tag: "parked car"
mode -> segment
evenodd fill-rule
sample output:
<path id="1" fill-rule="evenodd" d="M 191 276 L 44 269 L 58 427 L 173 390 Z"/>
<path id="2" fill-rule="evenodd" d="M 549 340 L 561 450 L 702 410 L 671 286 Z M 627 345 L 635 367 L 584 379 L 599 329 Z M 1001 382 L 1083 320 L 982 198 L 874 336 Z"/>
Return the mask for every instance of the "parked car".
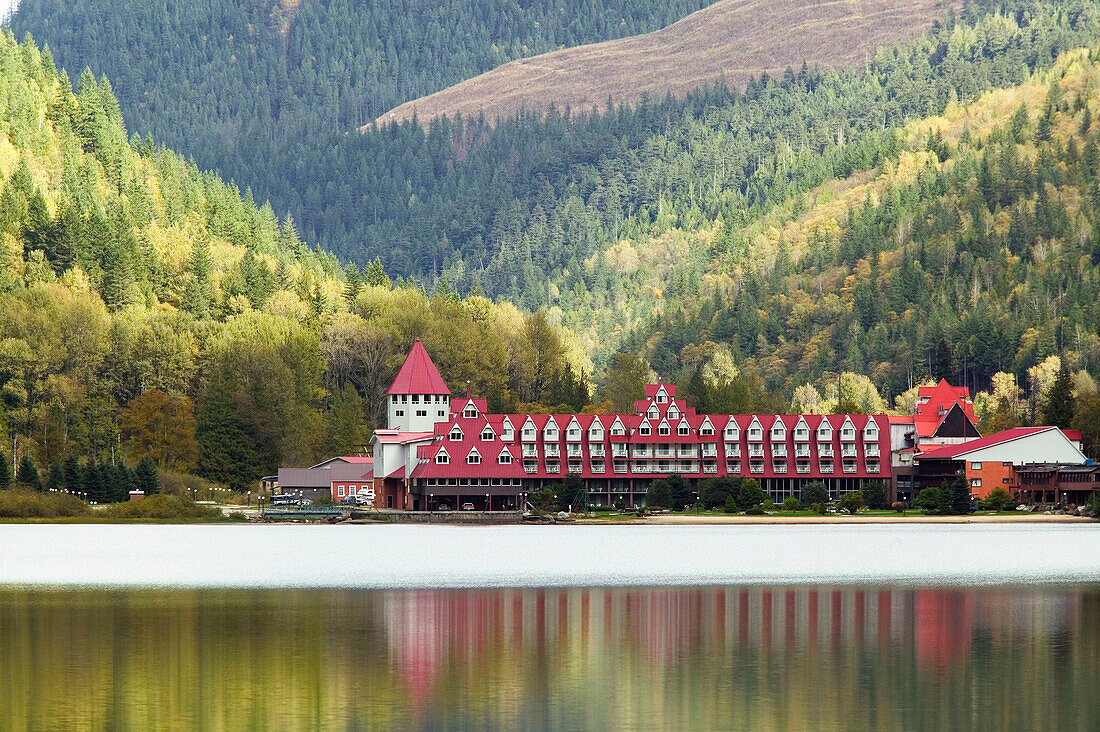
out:
<path id="1" fill-rule="evenodd" d="M 271 496 L 270 504 L 274 506 L 279 505 L 299 505 L 301 502 L 301 497 L 294 494 L 280 494 Z"/>
<path id="2" fill-rule="evenodd" d="M 441 512 L 446 511 L 450 511 L 451 507 L 446 503 L 442 503 L 438 505 L 436 510 Z"/>
<path id="3" fill-rule="evenodd" d="M 357 496 L 346 496 L 348 497 L 342 498 L 338 501 L 338 505 L 345 506 L 354 506 L 358 505 Z"/>
<path id="4" fill-rule="evenodd" d="M 472 511 L 476 509 L 473 503 L 468 502 L 461 505 L 461 510 L 466 511 Z"/>

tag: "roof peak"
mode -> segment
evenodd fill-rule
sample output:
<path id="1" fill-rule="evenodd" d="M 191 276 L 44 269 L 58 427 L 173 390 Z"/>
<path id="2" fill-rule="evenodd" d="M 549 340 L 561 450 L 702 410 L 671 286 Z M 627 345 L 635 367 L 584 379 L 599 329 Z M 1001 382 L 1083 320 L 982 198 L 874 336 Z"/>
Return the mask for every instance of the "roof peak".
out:
<path id="1" fill-rule="evenodd" d="M 449 395 L 450 391 L 423 345 L 421 339 L 417 336 L 413 346 L 387 392 L 389 394 L 416 394 Z"/>

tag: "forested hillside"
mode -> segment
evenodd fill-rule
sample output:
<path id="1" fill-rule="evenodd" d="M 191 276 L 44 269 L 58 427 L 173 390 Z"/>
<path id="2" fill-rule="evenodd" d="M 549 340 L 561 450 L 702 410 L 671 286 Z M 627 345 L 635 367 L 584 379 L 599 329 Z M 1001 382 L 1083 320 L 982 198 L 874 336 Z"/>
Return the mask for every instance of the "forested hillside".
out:
<path id="1" fill-rule="evenodd" d="M 389 247 L 375 240 L 369 254 L 359 249 L 358 231 L 347 223 L 369 210 L 357 195 L 332 201 L 326 212 L 318 200 L 366 187 L 390 174 L 376 169 L 374 159 L 345 144 L 347 136 L 386 110 L 515 59 L 575 45 L 643 33 L 661 28 L 708 4 L 711 0 L 626 0 L 469 2 L 458 0 L 23 0 L 9 25 L 17 39 L 30 32 L 40 45 L 49 45 L 57 63 L 75 77 L 86 67 L 111 79 L 129 128 L 193 158 L 200 168 L 218 171 L 224 178 L 248 182 L 261 198 L 271 200 L 280 215 L 291 211 L 303 237 L 331 251 L 366 262 Z M 325 167 L 330 150 L 354 169 L 355 180 L 342 180 Z"/>
<path id="2" fill-rule="evenodd" d="M 81 75 L 76 93 L 51 56 L 31 43 L 18 44 L 7 31 L 0 34 L 0 431 L 8 437 L 0 465 L 27 460 L 61 481 L 70 465 L 151 458 L 164 470 L 197 472 L 238 488 L 283 464 L 308 464 L 322 456 L 360 448 L 384 406 L 384 391 L 416 336 L 422 336 L 445 377 L 457 392 L 467 380 L 497 408 L 514 408 L 517 401 L 582 406 L 588 398 L 583 376 L 588 363 L 569 336 L 549 326 L 542 315 L 525 316 L 511 305 L 495 305 L 481 295 L 462 299 L 444 287 L 431 297 L 408 283 L 392 284 L 378 264 L 343 272 L 331 257 L 303 245 L 290 220 L 280 222 L 267 205 L 256 207 L 251 197 L 145 138 L 128 139 L 109 81 Z M 11 475 L 0 469 L 0 487 Z"/>

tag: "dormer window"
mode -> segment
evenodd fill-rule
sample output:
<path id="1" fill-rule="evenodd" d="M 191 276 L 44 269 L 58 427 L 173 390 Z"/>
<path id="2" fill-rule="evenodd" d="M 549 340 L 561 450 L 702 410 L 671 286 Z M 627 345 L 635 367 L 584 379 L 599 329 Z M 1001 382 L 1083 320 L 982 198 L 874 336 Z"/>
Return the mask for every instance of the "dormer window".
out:
<path id="1" fill-rule="evenodd" d="M 592 441 L 601 441 L 603 438 L 603 430 L 601 425 L 597 421 L 589 431 L 589 439 Z"/>
<path id="2" fill-rule="evenodd" d="M 668 397 L 666 392 L 663 387 L 657 392 L 656 396 L 655 401 L 660 404 L 668 403 Z"/>
<path id="3" fill-rule="evenodd" d="M 651 406 L 647 412 L 647 417 L 650 419 L 657 419 L 660 415 L 658 410 L 655 406 Z"/>
<path id="4" fill-rule="evenodd" d="M 679 418 L 680 414 L 678 410 L 674 405 L 668 411 L 667 415 L 669 419 L 673 419 L 674 420 Z"/>
<path id="5" fill-rule="evenodd" d="M 715 431 L 713 426 L 708 417 L 700 427 L 699 432 L 700 435 L 705 435 L 707 436 L 714 435 Z"/>
<path id="6" fill-rule="evenodd" d="M 455 426 L 449 433 L 449 439 L 452 441 L 461 441 L 464 435 L 462 431 L 459 427 Z"/>
<path id="7" fill-rule="evenodd" d="M 502 440 L 511 442 L 514 438 L 514 430 L 510 422 L 506 420 L 503 425 L 502 434 Z"/>
<path id="8" fill-rule="evenodd" d="M 498 457 L 498 463 L 504 465 L 508 465 L 512 463 L 513 459 L 509 451 L 505 448 Z"/>
<path id="9" fill-rule="evenodd" d="M 667 422 L 662 421 L 658 428 L 658 435 L 665 436 L 670 435 L 671 431 L 670 427 Z"/>
<path id="10" fill-rule="evenodd" d="M 648 436 L 652 432 L 650 424 L 647 422 L 643 422 L 639 428 L 639 434 Z"/>
<path id="11" fill-rule="evenodd" d="M 470 453 L 467 456 L 466 460 L 467 464 L 480 464 L 481 460 L 481 456 L 476 449 L 471 449 Z"/>
<path id="12" fill-rule="evenodd" d="M 681 436 L 685 436 L 689 435 L 690 431 L 689 427 L 686 422 L 681 422 L 678 426 L 677 433 Z"/>
<path id="13" fill-rule="evenodd" d="M 435 456 L 435 464 L 449 464 L 449 455 L 446 451 L 441 449 Z"/>
<path id="14" fill-rule="evenodd" d="M 739 436 L 739 428 L 735 420 L 731 417 L 724 430 L 724 435 L 726 440 L 737 440 Z"/>
<path id="15" fill-rule="evenodd" d="M 476 418 L 478 415 L 478 411 L 471 400 L 463 410 L 463 417 L 468 418 Z"/>
<path id="16" fill-rule="evenodd" d="M 486 428 L 482 431 L 481 436 L 481 441 L 490 441 L 494 440 L 496 436 L 492 429 L 487 425 Z"/>
<path id="17" fill-rule="evenodd" d="M 625 428 L 620 420 L 616 419 L 612 426 L 611 431 L 611 436 L 624 436 L 626 433 Z"/>

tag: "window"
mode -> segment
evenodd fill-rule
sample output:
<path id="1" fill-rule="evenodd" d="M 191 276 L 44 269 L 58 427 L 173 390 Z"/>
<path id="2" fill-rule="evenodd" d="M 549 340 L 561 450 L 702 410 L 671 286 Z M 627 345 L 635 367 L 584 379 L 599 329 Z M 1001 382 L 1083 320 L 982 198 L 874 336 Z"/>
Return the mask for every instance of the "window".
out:
<path id="1" fill-rule="evenodd" d="M 511 464 L 513 460 L 511 455 L 508 451 L 503 451 L 498 458 L 498 463 L 505 465 Z"/>
<path id="2" fill-rule="evenodd" d="M 403 417 L 404 415 L 404 410 L 396 410 L 395 415 L 398 417 Z"/>
<path id="3" fill-rule="evenodd" d="M 976 470 L 981 470 L 982 468 L 982 463 L 980 462 L 972 462 L 971 465 L 971 469 Z"/>
<path id="4" fill-rule="evenodd" d="M 437 411 L 437 416 L 440 418 L 445 418 L 445 411 L 441 410 Z"/>
<path id="5" fill-rule="evenodd" d="M 414 394 L 413 396 L 412 394 L 412 403 L 415 404 L 419 404 L 419 395 Z"/>
<path id="6" fill-rule="evenodd" d="M 982 481 L 980 478 L 973 478 L 975 479 L 971 479 L 970 483 L 971 487 L 981 487 Z"/>
<path id="7" fill-rule="evenodd" d="M 401 395 L 401 403 L 403 404 L 407 404 L 408 402 L 408 395 Z"/>
<path id="8" fill-rule="evenodd" d="M 647 417 L 650 419 L 657 419 L 659 416 L 659 412 L 655 406 L 651 406 L 647 413 Z"/>
<path id="9" fill-rule="evenodd" d="M 491 441 L 495 438 L 495 434 L 491 429 L 487 427 L 481 434 L 481 441 Z"/>
<path id="10" fill-rule="evenodd" d="M 682 424 L 678 426 L 678 435 L 683 436 L 688 435 L 690 430 L 687 425 Z"/>
<path id="11" fill-rule="evenodd" d="M 476 418 L 478 414 L 477 409 L 471 403 L 464 409 L 463 413 L 463 417 L 470 418 Z"/>
<path id="12" fill-rule="evenodd" d="M 1003 478 L 1002 481 L 1003 484 L 1011 484 L 1011 479 L 1009 478 Z"/>
<path id="13" fill-rule="evenodd" d="M 644 435 L 651 435 L 651 426 L 647 423 L 642 423 L 639 429 L 639 434 Z"/>
<path id="14" fill-rule="evenodd" d="M 667 402 L 668 398 L 663 390 L 657 394 L 656 399 L 657 403 L 663 404 Z"/>
<path id="15" fill-rule="evenodd" d="M 461 441 L 463 437 L 462 431 L 456 426 L 449 434 L 449 439 L 452 441 Z"/>
<path id="16" fill-rule="evenodd" d="M 668 411 L 667 416 L 671 419 L 679 419 L 680 414 L 674 405 Z"/>
<path id="17" fill-rule="evenodd" d="M 397 404 L 398 400 L 398 396 L 396 395 L 392 395 L 391 397 L 391 401 L 393 404 Z"/>
<path id="18" fill-rule="evenodd" d="M 706 436 L 714 435 L 715 431 L 713 426 L 709 422 L 705 422 L 701 427 L 699 431 L 700 435 L 708 435 Z"/>
<path id="19" fill-rule="evenodd" d="M 435 462 L 438 464 L 449 464 L 449 455 L 444 451 L 440 451 L 435 458 Z"/>
<path id="20" fill-rule="evenodd" d="M 339 487 L 338 485 L 338 497 L 344 497 L 345 495 L 345 490 L 344 486 L 340 485 Z"/>
<path id="21" fill-rule="evenodd" d="M 525 427 L 522 433 L 523 440 L 533 441 L 535 438 L 535 432 L 534 428 L 529 427 Z"/>
<path id="22" fill-rule="evenodd" d="M 386 507 L 392 509 L 393 507 L 393 495 L 387 495 L 386 500 Z"/>
<path id="23" fill-rule="evenodd" d="M 480 454 L 475 451 L 471 451 L 468 455 L 466 459 L 467 464 L 480 464 L 481 460 Z"/>
<path id="24" fill-rule="evenodd" d="M 658 427 L 658 434 L 664 436 L 670 435 L 671 429 L 667 424 L 663 423 Z"/>
<path id="25" fill-rule="evenodd" d="M 419 417 L 426 417 L 427 415 L 427 410 L 416 410 L 416 416 Z"/>

